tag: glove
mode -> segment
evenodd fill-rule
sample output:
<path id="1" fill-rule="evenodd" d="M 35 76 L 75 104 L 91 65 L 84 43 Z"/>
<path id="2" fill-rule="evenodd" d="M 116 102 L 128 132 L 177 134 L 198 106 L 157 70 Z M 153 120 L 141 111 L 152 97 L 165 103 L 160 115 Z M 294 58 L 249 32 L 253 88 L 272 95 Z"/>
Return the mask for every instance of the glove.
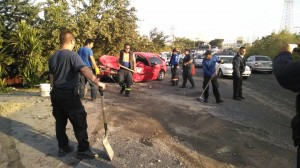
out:
<path id="1" fill-rule="evenodd" d="M 95 70 L 96 75 L 99 75 L 100 74 L 100 70 L 97 66 Z"/>

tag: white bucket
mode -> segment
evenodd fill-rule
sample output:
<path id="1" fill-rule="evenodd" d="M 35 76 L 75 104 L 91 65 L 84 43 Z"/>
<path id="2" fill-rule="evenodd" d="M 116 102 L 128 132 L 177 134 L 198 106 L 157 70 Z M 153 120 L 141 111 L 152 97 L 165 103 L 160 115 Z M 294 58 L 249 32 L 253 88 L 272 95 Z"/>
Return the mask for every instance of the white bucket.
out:
<path id="1" fill-rule="evenodd" d="M 50 90 L 50 84 L 45 83 L 41 83 L 43 84 L 40 84 L 40 93 L 42 97 L 45 97 L 50 96 L 50 92 L 51 88 Z"/>

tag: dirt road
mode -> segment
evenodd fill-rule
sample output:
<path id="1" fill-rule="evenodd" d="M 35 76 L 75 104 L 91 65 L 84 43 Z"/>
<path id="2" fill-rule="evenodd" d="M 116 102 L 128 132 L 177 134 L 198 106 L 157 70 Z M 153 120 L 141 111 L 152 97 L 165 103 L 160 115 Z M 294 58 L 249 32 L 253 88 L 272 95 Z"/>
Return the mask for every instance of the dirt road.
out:
<path id="1" fill-rule="evenodd" d="M 212 103 L 200 104 L 194 100 L 200 94 L 200 86 L 197 91 L 190 89 L 179 89 L 168 86 L 168 77 L 162 82 L 157 81 L 134 84 L 131 98 L 122 97 L 118 95 L 119 88 L 116 83 L 109 83 L 105 92 L 106 111 L 108 112 L 109 126 L 109 141 L 115 152 L 115 159 L 111 162 L 107 161 L 101 142 L 104 135 L 101 114 L 101 105 L 99 97 L 94 103 L 87 97 L 82 101 L 88 114 L 88 130 L 92 150 L 100 154 L 100 158 L 93 160 L 77 160 L 74 152 L 62 158 L 57 158 L 57 143 L 54 130 L 54 120 L 51 113 L 51 104 L 49 98 L 39 96 L 39 91 L 21 92 L 16 92 L 8 94 L 1 94 L 0 99 L 0 167 L 131 167 L 202 167 L 206 168 L 241 167 L 295 167 L 295 151 L 289 147 L 279 146 L 260 137 L 268 135 L 257 136 L 260 132 L 249 127 L 221 119 L 212 115 L 212 111 L 217 111 L 221 108 Z M 76 141 L 70 124 L 68 124 L 68 135 L 72 145 L 76 146 Z"/>

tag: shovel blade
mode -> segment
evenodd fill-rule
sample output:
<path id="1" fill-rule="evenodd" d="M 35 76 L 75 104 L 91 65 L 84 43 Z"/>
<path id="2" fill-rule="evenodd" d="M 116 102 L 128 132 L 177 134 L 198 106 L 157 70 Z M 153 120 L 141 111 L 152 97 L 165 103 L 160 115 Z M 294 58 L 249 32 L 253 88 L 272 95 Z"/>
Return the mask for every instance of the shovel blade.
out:
<path id="1" fill-rule="evenodd" d="M 197 97 L 196 100 L 200 102 L 203 102 L 203 98 L 200 96 L 201 97 Z"/>
<path id="2" fill-rule="evenodd" d="M 107 137 L 106 136 L 103 140 L 103 144 L 106 152 L 110 161 L 112 161 L 114 154 L 114 152 L 109 142 L 108 141 Z"/>

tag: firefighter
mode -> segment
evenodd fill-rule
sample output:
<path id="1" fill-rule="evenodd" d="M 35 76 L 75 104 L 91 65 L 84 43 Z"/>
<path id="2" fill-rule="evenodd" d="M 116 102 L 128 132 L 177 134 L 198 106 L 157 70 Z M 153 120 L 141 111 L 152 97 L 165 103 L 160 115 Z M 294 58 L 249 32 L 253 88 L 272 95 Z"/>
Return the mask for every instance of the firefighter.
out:
<path id="1" fill-rule="evenodd" d="M 179 82 L 179 65 L 178 67 L 179 61 L 179 56 L 177 52 L 177 50 L 175 47 L 172 51 L 172 55 L 170 61 L 170 63 L 169 63 L 171 67 L 172 78 L 171 81 L 172 84 L 169 86 L 177 86 Z"/>
<path id="2" fill-rule="evenodd" d="M 119 93 L 122 94 L 125 90 L 125 96 L 128 97 L 129 97 L 131 90 L 131 86 L 133 82 L 132 76 L 133 76 L 132 72 L 121 67 L 118 73 L 119 80 L 119 84 L 121 87 L 121 89 Z M 127 42 L 125 45 L 124 43 L 124 49 L 120 51 L 120 53 L 119 64 L 134 71 L 135 73 L 136 66 L 136 62 L 134 53 L 130 50 L 130 46 Z"/>

